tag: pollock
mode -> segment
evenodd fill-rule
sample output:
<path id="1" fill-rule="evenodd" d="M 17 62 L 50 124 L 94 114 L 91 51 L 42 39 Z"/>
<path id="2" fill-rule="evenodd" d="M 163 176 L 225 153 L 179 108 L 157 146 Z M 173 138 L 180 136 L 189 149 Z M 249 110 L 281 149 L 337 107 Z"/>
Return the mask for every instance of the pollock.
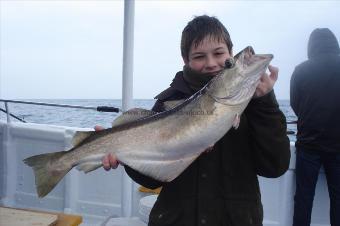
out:
<path id="1" fill-rule="evenodd" d="M 229 65 L 200 90 L 189 98 L 166 111 L 158 113 L 143 109 L 133 109 L 126 112 L 115 120 L 112 128 L 96 131 L 76 132 L 73 139 L 73 146 L 70 150 L 33 156 L 23 160 L 27 165 L 33 167 L 38 196 L 43 197 L 48 194 L 67 173 L 74 167 L 86 173 L 94 170 L 102 166 L 102 158 L 109 153 L 113 153 L 121 163 L 128 166 L 141 173 L 157 180 L 167 182 L 171 181 L 183 172 L 200 154 L 213 145 L 227 133 L 233 126 L 237 128 L 240 116 L 253 96 L 261 76 L 265 71 L 274 55 L 269 54 L 254 54 L 252 47 L 247 47 L 229 61 Z"/>

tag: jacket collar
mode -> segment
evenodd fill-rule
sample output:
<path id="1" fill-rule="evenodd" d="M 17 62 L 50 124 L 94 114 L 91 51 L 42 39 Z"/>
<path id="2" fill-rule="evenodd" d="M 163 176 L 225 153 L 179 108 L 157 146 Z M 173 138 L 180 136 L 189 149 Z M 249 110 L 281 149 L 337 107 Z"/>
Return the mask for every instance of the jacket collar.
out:
<path id="1" fill-rule="evenodd" d="M 175 77 L 170 85 L 170 87 L 179 91 L 185 94 L 189 94 L 190 95 L 194 93 L 194 92 L 190 87 L 189 85 L 185 80 L 183 76 L 183 71 L 179 71 L 181 72 L 176 73 Z"/>

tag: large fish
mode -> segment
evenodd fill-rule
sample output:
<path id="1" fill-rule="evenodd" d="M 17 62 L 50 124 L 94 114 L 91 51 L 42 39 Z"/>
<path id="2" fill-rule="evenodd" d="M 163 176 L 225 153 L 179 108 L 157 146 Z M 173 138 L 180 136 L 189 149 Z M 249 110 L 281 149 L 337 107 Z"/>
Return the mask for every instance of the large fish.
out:
<path id="1" fill-rule="evenodd" d="M 35 180 L 38 196 L 43 197 L 48 194 L 67 173 L 74 167 L 87 173 L 102 166 L 102 158 L 109 153 L 114 153 L 121 163 L 157 180 L 167 182 L 171 181 L 183 172 L 200 154 L 213 145 L 233 126 L 237 127 L 240 116 L 253 96 L 261 75 L 266 69 L 274 55 L 268 54 L 259 55 L 254 53 L 251 47 L 247 47 L 234 58 L 235 62 L 216 76 L 203 88 L 185 101 L 162 113 L 156 113 L 142 109 L 134 109 L 125 113 L 115 121 L 112 128 L 99 131 L 77 132 L 73 139 L 73 146 L 70 150 L 33 156 L 24 160 L 25 163 L 33 168 L 35 175 Z"/>

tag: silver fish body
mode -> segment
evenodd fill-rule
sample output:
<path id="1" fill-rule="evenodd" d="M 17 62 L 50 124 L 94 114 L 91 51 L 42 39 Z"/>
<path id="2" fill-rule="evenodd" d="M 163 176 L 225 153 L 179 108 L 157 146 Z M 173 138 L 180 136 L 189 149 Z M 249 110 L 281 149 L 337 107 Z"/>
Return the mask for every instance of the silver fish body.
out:
<path id="1" fill-rule="evenodd" d="M 111 128 L 100 131 L 77 132 L 73 140 L 75 145 L 71 150 L 34 156 L 28 158 L 23 161 L 34 169 L 38 194 L 41 198 L 50 192 L 69 170 L 75 167 L 87 173 L 102 166 L 102 158 L 109 153 L 114 153 L 122 163 L 144 174 L 160 181 L 169 182 L 179 175 L 203 152 L 209 147 L 213 146 L 232 126 L 237 126 L 238 119 L 253 96 L 261 75 L 267 67 L 273 56 L 269 54 L 265 55 L 251 54 L 252 49 L 249 47 L 238 54 L 234 66 L 229 69 L 225 69 L 198 92 L 188 99 L 167 111 L 160 113 L 156 113 L 142 109 L 134 109 L 125 113 L 116 120 Z"/>

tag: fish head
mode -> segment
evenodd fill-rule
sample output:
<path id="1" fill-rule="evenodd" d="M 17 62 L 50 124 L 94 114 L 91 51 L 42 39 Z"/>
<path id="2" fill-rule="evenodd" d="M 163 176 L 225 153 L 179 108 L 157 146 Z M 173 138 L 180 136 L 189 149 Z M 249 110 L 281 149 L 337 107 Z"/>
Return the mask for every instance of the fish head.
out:
<path id="1" fill-rule="evenodd" d="M 212 81 L 211 90 L 213 90 L 213 94 L 217 99 L 221 99 L 224 103 L 232 105 L 242 103 L 251 99 L 255 92 L 257 85 L 259 84 L 260 78 L 265 71 L 273 57 L 273 54 L 255 54 L 252 47 L 247 47 L 242 51 L 235 56 L 233 60 L 229 61 L 226 65 L 228 66 Z"/>
<path id="2" fill-rule="evenodd" d="M 235 58 L 236 59 L 235 66 L 238 67 L 239 71 L 241 77 L 246 78 L 251 78 L 255 77 L 255 79 L 259 79 L 268 66 L 270 62 L 273 58 L 273 54 L 255 54 L 253 48 L 249 46 L 236 55 Z"/>

